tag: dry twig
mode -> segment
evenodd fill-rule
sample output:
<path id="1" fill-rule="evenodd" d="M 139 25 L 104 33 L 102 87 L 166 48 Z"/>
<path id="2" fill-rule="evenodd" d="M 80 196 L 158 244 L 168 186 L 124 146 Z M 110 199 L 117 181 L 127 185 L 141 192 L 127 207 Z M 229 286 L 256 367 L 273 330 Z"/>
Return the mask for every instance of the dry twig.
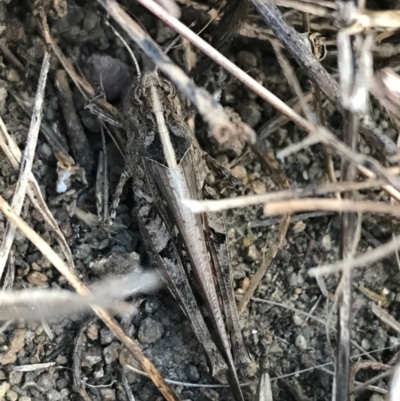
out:
<path id="1" fill-rule="evenodd" d="M 333 264 L 324 265 L 319 267 L 311 268 L 307 273 L 312 277 L 321 276 L 338 273 L 342 271 L 347 265 L 349 269 L 353 269 L 359 267 L 365 267 L 386 257 L 390 254 L 397 251 L 400 247 L 400 236 L 395 236 L 392 240 L 381 246 L 371 251 L 366 252 L 362 255 L 347 259 L 345 259 Z"/>
<path id="2" fill-rule="evenodd" d="M 17 215 L 21 214 L 22 207 L 24 202 L 35 154 L 40 127 L 43 108 L 45 89 L 50 63 L 50 55 L 46 51 L 43 61 L 33 110 L 31 122 L 27 138 L 26 145 L 21 162 L 21 168 L 19 178 L 17 182 L 15 193 L 12 202 L 12 207 Z M 16 228 L 7 221 L 7 224 L 0 250 L 0 279 L 2 278 L 7 261 L 15 236 Z"/>

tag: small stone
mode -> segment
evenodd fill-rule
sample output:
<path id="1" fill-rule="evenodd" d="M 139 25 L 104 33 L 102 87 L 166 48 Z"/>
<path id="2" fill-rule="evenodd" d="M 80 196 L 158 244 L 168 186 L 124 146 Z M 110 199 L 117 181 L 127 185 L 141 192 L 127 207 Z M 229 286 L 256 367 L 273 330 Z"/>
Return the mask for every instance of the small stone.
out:
<path id="1" fill-rule="evenodd" d="M 243 247 L 246 248 L 250 247 L 251 243 L 251 241 L 248 237 L 244 237 L 243 240 Z"/>
<path id="2" fill-rule="evenodd" d="M 375 393 L 376 394 L 373 394 L 369 400 L 370 401 L 385 401 L 386 397 L 383 396 L 379 394 Z"/>
<path id="3" fill-rule="evenodd" d="M 94 324 L 89 326 L 86 332 L 87 337 L 91 340 L 93 341 L 97 340 L 99 333 L 99 329 L 98 325 Z"/>
<path id="4" fill-rule="evenodd" d="M 237 61 L 241 68 L 245 69 L 256 68 L 258 63 L 256 55 L 254 53 L 244 50 L 237 53 Z"/>
<path id="5" fill-rule="evenodd" d="M 37 383 L 39 386 L 47 391 L 49 391 L 55 387 L 55 382 L 54 378 L 50 375 L 50 373 L 45 372 L 38 377 Z"/>
<path id="6" fill-rule="evenodd" d="M 263 194 L 267 191 L 265 183 L 261 181 L 258 180 L 251 182 L 252 188 L 255 194 Z"/>
<path id="7" fill-rule="evenodd" d="M 244 277 L 240 284 L 241 289 L 245 290 L 249 287 L 250 283 L 250 278 L 246 276 L 247 277 Z"/>
<path id="8" fill-rule="evenodd" d="M 164 332 L 164 328 L 161 323 L 151 318 L 147 318 L 142 321 L 139 331 L 138 335 L 140 342 L 149 344 L 158 341 L 162 336 Z"/>
<path id="9" fill-rule="evenodd" d="M 362 348 L 368 351 L 370 348 L 371 350 L 371 342 L 370 344 L 369 340 L 365 339 L 363 339 L 361 343 Z"/>
<path id="10" fill-rule="evenodd" d="M 102 395 L 102 399 L 105 401 L 113 401 L 116 399 L 115 390 L 113 389 L 101 389 L 100 392 Z"/>
<path id="11" fill-rule="evenodd" d="M 91 255 L 91 246 L 88 244 L 80 244 L 76 249 L 76 251 L 74 256 L 78 259 L 82 260 Z"/>
<path id="12" fill-rule="evenodd" d="M 297 326 L 301 326 L 304 321 L 304 319 L 300 316 L 298 314 L 294 314 L 293 319 L 294 322 Z"/>
<path id="13" fill-rule="evenodd" d="M 240 165 L 237 165 L 231 169 L 231 174 L 245 185 L 248 183 L 248 178 L 247 171 L 244 166 Z"/>
<path id="14" fill-rule="evenodd" d="M 61 400 L 61 395 L 57 390 L 53 389 L 54 390 L 50 390 L 46 395 L 47 395 L 47 400 L 52 401 L 57 401 Z"/>
<path id="15" fill-rule="evenodd" d="M 23 377 L 23 372 L 16 371 L 12 371 L 10 374 L 9 379 L 10 384 L 14 384 L 15 385 L 20 383 Z"/>
<path id="16" fill-rule="evenodd" d="M 114 338 L 114 336 L 112 332 L 107 328 L 104 328 L 100 330 L 100 342 L 102 345 L 106 345 L 111 343 Z"/>
<path id="17" fill-rule="evenodd" d="M 120 344 L 116 342 L 112 342 L 108 347 L 104 348 L 103 353 L 106 365 L 107 364 L 108 365 L 117 360 L 119 356 L 120 346 Z"/>
<path id="18" fill-rule="evenodd" d="M 156 298 L 150 298 L 146 300 L 145 307 L 145 311 L 147 314 L 151 314 L 155 312 L 160 306 L 161 305 L 159 300 Z"/>
<path id="19" fill-rule="evenodd" d="M 60 393 L 61 399 L 62 401 L 65 400 L 70 400 L 71 398 L 71 393 L 69 389 L 68 388 L 64 388 L 62 389 L 61 389 Z"/>
<path id="20" fill-rule="evenodd" d="M 71 225 L 69 221 L 65 221 L 67 222 L 63 222 L 60 226 L 60 229 L 66 238 L 71 238 L 73 234 L 73 231 Z"/>
<path id="21" fill-rule="evenodd" d="M 7 393 L 7 397 L 6 395 L 8 401 L 14 401 L 18 400 L 18 395 L 15 391 L 11 390 L 10 389 Z"/>
<path id="22" fill-rule="evenodd" d="M 304 231 L 306 227 L 306 225 L 303 221 L 299 221 L 297 222 L 296 222 L 292 229 L 295 234 L 298 234 Z"/>
<path id="23" fill-rule="evenodd" d="M 20 77 L 18 73 L 15 69 L 7 69 L 6 71 L 6 75 L 7 81 L 14 82 L 20 82 Z"/>
<path id="24" fill-rule="evenodd" d="M 6 88 L 0 88 L 0 114 L 4 114 L 5 109 L 5 105 L 8 94 L 8 92 Z"/>
<path id="25" fill-rule="evenodd" d="M 251 259 L 255 261 L 259 260 L 260 255 L 255 245 L 253 244 L 249 247 L 248 251 L 247 256 Z"/>
<path id="26" fill-rule="evenodd" d="M 15 362 L 17 358 L 16 354 L 24 347 L 25 343 L 25 330 L 21 329 L 19 329 L 14 331 L 13 335 L 11 340 L 7 351 L 1 354 L 0 355 L 0 365 L 4 365 L 8 364 L 13 363 Z"/>
<path id="27" fill-rule="evenodd" d="M 33 271 L 28 275 L 27 279 L 29 282 L 30 283 L 35 285 L 36 286 L 41 286 L 39 287 L 47 286 L 48 277 L 44 274 L 37 271 Z"/>
<path id="28" fill-rule="evenodd" d="M 191 382 L 198 382 L 200 379 L 200 374 L 196 366 L 192 365 L 188 365 L 186 368 L 186 374 L 188 378 Z"/>
<path id="29" fill-rule="evenodd" d="M 298 348 L 302 350 L 306 350 L 307 348 L 307 342 L 304 336 L 302 335 L 298 335 L 295 341 L 295 343 Z"/>
<path id="30" fill-rule="evenodd" d="M 10 388 L 10 384 L 8 382 L 4 382 L 0 384 L 0 400 L 4 399 L 5 395 L 8 391 Z"/>
<path id="31" fill-rule="evenodd" d="M 331 242 L 331 238 L 329 234 L 327 234 L 323 236 L 322 240 L 322 244 L 326 250 L 331 250 L 332 247 Z"/>
<path id="32" fill-rule="evenodd" d="M 104 369 L 101 367 L 99 370 L 95 371 L 93 375 L 95 377 L 93 378 L 99 379 L 103 377 L 104 377 Z"/>
<path id="33" fill-rule="evenodd" d="M 91 368 L 98 363 L 102 361 L 102 359 L 101 355 L 97 354 L 94 352 L 92 353 L 88 353 L 83 355 L 81 363 L 81 367 L 87 367 Z"/>

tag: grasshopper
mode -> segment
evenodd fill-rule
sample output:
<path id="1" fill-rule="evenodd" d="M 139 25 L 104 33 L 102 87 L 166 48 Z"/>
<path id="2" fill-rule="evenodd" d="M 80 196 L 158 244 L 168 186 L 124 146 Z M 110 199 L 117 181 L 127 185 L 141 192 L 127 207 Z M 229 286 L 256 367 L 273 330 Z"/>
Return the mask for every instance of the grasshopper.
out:
<path id="1" fill-rule="evenodd" d="M 212 228 L 215 218 L 205 215 L 193 214 L 181 204 L 181 199 L 202 199 L 202 186 L 207 169 L 204 157 L 193 133 L 185 122 L 182 113 L 181 104 L 170 82 L 158 76 L 157 71 L 153 70 L 144 74 L 139 84 L 131 92 L 125 112 L 129 119 L 129 126 L 132 135 L 127 146 L 128 158 L 131 162 L 122 178 L 124 182 L 129 176 L 133 176 L 133 187 L 138 221 L 142 236 L 153 262 L 167 282 L 171 292 L 178 301 L 185 314 L 189 317 L 194 333 L 204 349 L 212 375 L 228 370 L 228 378 L 236 400 L 244 401 L 236 371 L 235 365 L 249 363 L 249 358 L 242 336 L 235 302 L 230 268 L 225 246 L 216 247 Z M 203 317 L 195 294 L 199 295 L 207 310 L 208 320 Z"/>

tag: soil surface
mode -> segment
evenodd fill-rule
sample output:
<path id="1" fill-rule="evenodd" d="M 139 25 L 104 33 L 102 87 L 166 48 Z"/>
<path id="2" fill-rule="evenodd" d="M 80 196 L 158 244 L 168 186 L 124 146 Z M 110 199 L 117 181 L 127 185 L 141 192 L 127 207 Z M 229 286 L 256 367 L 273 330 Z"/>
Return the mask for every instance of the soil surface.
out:
<path id="1" fill-rule="evenodd" d="M 283 245 L 241 318 L 242 332 L 253 362 L 239 370 L 246 400 L 254 400 L 261 374 L 267 371 L 271 375 L 274 400 L 298 401 L 331 399 L 336 333 L 335 293 L 338 277 L 331 276 L 318 283 L 307 274 L 307 269 L 339 259 L 340 216 L 328 213 L 311 213 L 294 216 Z M 104 154 L 100 120 L 90 109 L 91 99 L 85 100 L 75 84 L 68 78 L 78 122 L 85 137 L 78 145 L 69 135 L 73 121 L 57 82 L 58 72 L 63 67 L 52 52 L 41 130 L 33 170 L 47 204 L 58 223 L 72 251 L 76 270 L 84 283 L 93 283 L 110 274 L 124 273 L 139 263 L 151 268 L 133 213 L 133 198 L 130 184 L 124 190 L 114 226 L 107 228 L 91 223 L 89 217 L 98 213 L 96 182 L 99 178 L 100 154 Z M 89 314 L 53 322 L 29 323 L 17 319 L 0 325 L 0 399 L 25 401 L 48 400 L 127 400 L 126 382 L 136 401 L 154 401 L 164 399 L 148 378 L 123 366 L 127 364 L 140 368 L 104 324 Z M 127 333 L 138 341 L 144 352 L 160 371 L 184 401 L 232 400 L 225 377 L 211 377 L 204 354 L 178 304 L 166 289 L 134 299 L 138 309 L 137 315 L 119 321 Z M 66 16 L 62 9 L 50 8 L 48 18 L 51 34 L 78 73 L 92 84 L 98 96 L 103 96 L 124 114 L 123 97 L 136 78 L 136 71 L 126 47 L 104 21 L 100 6 L 94 1 L 68 1 Z M 9 133 L 20 148 L 24 149 L 45 46 L 31 2 L 11 0 L 0 3 L 1 39 L 10 52 L 0 54 L 0 113 Z M 395 319 L 400 319 L 399 266 L 394 256 L 355 272 L 352 333 L 354 363 L 371 360 L 394 365 L 400 345 L 398 334 L 372 314 L 370 302 L 374 302 L 386 308 Z M 261 206 L 228 211 L 226 217 L 231 261 L 238 302 L 250 279 L 263 262 L 263 255 L 277 236 L 280 218 L 266 218 Z M 246 149 L 240 156 L 219 147 L 207 137 L 204 123 L 196 117 L 196 126 L 201 144 L 244 185 L 242 193 L 235 190 L 215 173 L 211 171 L 206 180 L 206 190 L 219 197 L 264 193 L 278 189 L 255 155 Z M 237 35 L 224 54 L 284 101 L 290 101 L 292 94 L 268 42 L 249 36 Z M 22 234 L 17 233 L 4 284 L 5 288 L 69 288 L 66 281 Z M 233 110 L 260 135 L 268 122 L 279 114 L 230 76 L 223 75 L 221 103 Z M 289 156 L 281 166 L 293 188 L 327 181 L 322 146 L 316 145 Z M 387 241 L 399 230 L 396 219 L 364 216 L 358 253 L 363 252 Z M 126 1 L 126 8 L 164 49 L 176 36 L 171 30 L 135 3 Z M 290 122 L 276 129 L 265 139 L 272 150 L 278 151 L 307 137 Z M 22 217 L 61 255 L 56 238 L 27 199 L 22 210 Z M 18 175 L 2 152 L 0 159 L 0 193 L 8 202 L 12 201 Z M 123 159 L 107 133 L 105 137 L 110 177 L 110 197 L 124 166 Z M 323 65 L 332 74 L 336 73 L 335 45 L 335 30 L 320 20 L 312 20 L 331 44 Z M 372 119 L 396 142 L 398 128 L 382 108 L 372 103 Z M 182 19 L 187 25 L 197 19 L 194 31 L 201 31 L 207 18 L 201 12 L 208 5 L 204 1 L 199 8 L 182 5 Z M 384 400 L 389 385 L 386 378 L 357 394 L 356 400 Z M 62 159 L 72 170 L 74 165 L 67 155 L 83 170 L 76 169 L 65 193 L 56 192 L 60 182 L 57 172 Z M 332 105 L 326 103 L 325 112 L 330 129 L 341 137 L 342 119 Z M 182 46 L 180 40 L 169 55 L 184 68 Z M 131 47 L 142 66 L 145 58 L 134 43 L 113 23 Z M 363 383 L 381 371 L 361 369 L 355 378 Z M 301 16 L 295 12 L 288 12 L 288 19 L 301 31 Z M 364 192 L 363 197 L 373 200 L 386 199 L 382 192 Z M 300 70 L 296 70 L 304 91 L 310 91 L 310 83 Z M 261 21 L 252 10 L 248 21 L 265 30 Z M 374 150 L 361 140 L 360 151 L 374 156 Z M 209 41 L 217 24 L 212 23 L 202 36 Z M 0 213 L 0 235 L 5 231 L 6 218 Z M 334 158 L 336 174 L 340 177 L 340 159 Z M 119 129 L 108 125 L 114 134 Z M 77 386 L 77 377 L 84 387 Z"/>

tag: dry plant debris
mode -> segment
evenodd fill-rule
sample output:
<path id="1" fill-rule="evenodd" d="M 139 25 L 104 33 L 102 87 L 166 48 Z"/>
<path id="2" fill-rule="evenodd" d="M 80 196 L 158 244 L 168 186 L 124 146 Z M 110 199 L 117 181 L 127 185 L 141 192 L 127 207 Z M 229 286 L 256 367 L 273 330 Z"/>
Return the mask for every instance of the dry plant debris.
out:
<path id="1" fill-rule="evenodd" d="M 399 350 L 400 208 L 399 150 L 400 100 L 399 56 L 400 12 L 398 1 L 242 0 L 219 1 L 197 0 L 92 0 L 84 3 L 72 0 L 0 3 L 0 283 L 0 399 L 29 401 L 38 399 L 131 400 L 297 400 L 398 400 L 400 396 Z M 166 282 L 160 287 L 159 274 Z"/>

